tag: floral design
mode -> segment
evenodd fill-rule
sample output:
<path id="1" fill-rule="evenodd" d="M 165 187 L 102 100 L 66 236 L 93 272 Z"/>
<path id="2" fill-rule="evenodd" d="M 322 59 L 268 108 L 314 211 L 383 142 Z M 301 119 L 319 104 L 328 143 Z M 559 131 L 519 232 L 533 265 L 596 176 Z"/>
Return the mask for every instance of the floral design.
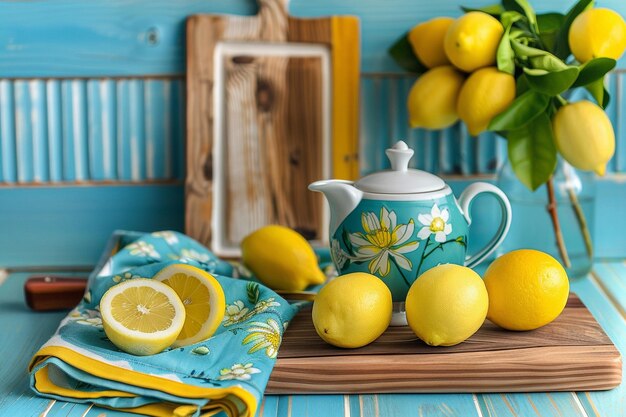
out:
<path id="1" fill-rule="evenodd" d="M 180 256 L 180 262 L 185 263 L 192 261 L 196 261 L 200 263 L 206 263 L 210 261 L 210 256 L 206 253 L 200 253 L 192 249 L 181 249 Z"/>
<path id="2" fill-rule="evenodd" d="M 86 309 L 82 311 L 76 309 L 69 314 L 69 319 L 75 323 L 94 327 L 98 328 L 102 328 L 102 322 L 100 312 L 97 310 Z"/>
<path id="3" fill-rule="evenodd" d="M 423 240 L 434 234 L 436 242 L 442 243 L 446 241 L 447 237 L 452 231 L 452 225 L 448 223 L 449 217 L 449 212 L 447 208 L 442 210 L 441 211 L 435 202 L 431 210 L 430 214 L 418 214 L 418 220 L 423 226 L 419 231 L 417 237 Z"/>
<path id="4" fill-rule="evenodd" d="M 126 272 L 121 275 L 116 275 L 112 277 L 112 280 L 116 283 L 118 283 L 137 278 L 142 278 L 138 275 L 134 275 L 129 272 Z"/>
<path id="5" fill-rule="evenodd" d="M 341 248 L 339 241 L 332 239 L 330 247 L 332 258 L 337 265 L 340 269 L 344 267 L 350 256 Z"/>
<path id="6" fill-rule="evenodd" d="M 266 355 L 270 358 L 276 358 L 282 338 L 281 331 L 283 326 L 270 317 L 265 323 L 261 322 L 252 322 L 250 328 L 248 328 L 249 334 L 242 340 L 242 346 L 254 342 L 254 344 L 248 351 L 249 355 L 265 348 Z"/>
<path id="7" fill-rule="evenodd" d="M 239 380 L 246 381 L 251 379 L 250 375 L 259 373 L 262 371 L 253 367 L 253 363 L 249 363 L 243 364 L 236 363 L 230 368 L 225 368 L 220 370 L 220 376 L 216 379 L 221 380 Z"/>
<path id="8" fill-rule="evenodd" d="M 163 238 L 168 244 L 172 245 L 178 243 L 178 238 L 174 232 L 168 231 L 162 231 L 158 232 L 153 232 L 151 236 Z"/>
<path id="9" fill-rule="evenodd" d="M 160 259 L 160 255 L 155 249 L 153 245 L 143 241 L 138 241 L 130 244 L 126 247 L 131 255 L 138 256 L 149 257 L 153 258 Z"/>
<path id="10" fill-rule="evenodd" d="M 377 273 L 382 277 L 386 276 L 390 270 L 391 260 L 400 268 L 410 271 L 412 267 L 412 263 L 404 254 L 415 251 L 420 244 L 416 241 L 408 241 L 414 231 L 414 223 L 412 218 L 408 224 L 398 224 L 394 210 L 390 212 L 383 206 L 378 217 L 372 212 L 363 212 L 362 217 L 362 224 L 364 232 L 351 233 L 349 237 L 351 244 L 356 248 L 355 255 L 355 261 L 370 261 L 368 268 L 372 274 Z"/>
<path id="11" fill-rule="evenodd" d="M 222 326 L 227 327 L 246 321 L 255 315 L 266 311 L 271 307 L 279 307 L 280 303 L 276 302 L 274 297 L 267 298 L 269 299 L 259 301 L 252 310 L 246 307 L 243 301 L 239 300 L 236 301 L 232 304 L 226 307 L 225 315 Z"/>
<path id="12" fill-rule="evenodd" d="M 224 326 L 229 326 L 239 322 L 244 318 L 249 311 L 249 308 L 245 307 L 244 303 L 240 300 L 236 300 L 233 304 L 227 305 L 223 322 L 224 322 Z"/>

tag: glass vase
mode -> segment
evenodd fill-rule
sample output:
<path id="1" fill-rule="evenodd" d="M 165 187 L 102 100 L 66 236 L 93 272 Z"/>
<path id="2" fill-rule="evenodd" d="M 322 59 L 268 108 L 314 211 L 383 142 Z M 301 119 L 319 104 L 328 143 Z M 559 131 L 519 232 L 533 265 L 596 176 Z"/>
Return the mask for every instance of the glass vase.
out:
<path id="1" fill-rule="evenodd" d="M 565 268 L 570 279 L 581 278 L 591 271 L 593 260 L 593 251 L 592 238 L 596 190 L 594 173 L 576 170 L 560 157 L 550 184 L 543 185 L 533 192 L 526 188 L 515 175 L 508 160 L 498 172 L 497 184 L 509 197 L 513 212 L 511 228 L 503 244 L 499 247 L 498 254 L 503 254 L 513 250 L 525 248 L 543 251 L 557 259 Z M 552 193 L 556 209 L 551 210 L 549 194 Z M 555 230 L 555 219 L 562 238 L 558 239 L 558 234 Z"/>

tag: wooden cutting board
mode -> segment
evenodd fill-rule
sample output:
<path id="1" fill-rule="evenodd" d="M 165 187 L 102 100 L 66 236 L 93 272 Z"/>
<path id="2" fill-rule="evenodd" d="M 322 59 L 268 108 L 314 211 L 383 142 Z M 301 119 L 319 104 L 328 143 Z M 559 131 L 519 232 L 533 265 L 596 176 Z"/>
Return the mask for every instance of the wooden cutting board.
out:
<path id="1" fill-rule="evenodd" d="M 352 16 L 335 16 L 307 19 L 294 18 L 288 14 L 288 0 L 258 0 L 259 10 L 255 16 L 192 15 L 187 22 L 187 122 L 186 233 L 212 249 L 220 257 L 239 257 L 239 242 L 249 233 L 267 224 L 282 224 L 297 230 L 310 240 L 324 243 L 327 239 L 327 214 L 322 196 L 307 189 L 308 183 L 325 178 L 355 179 L 358 174 L 357 152 L 358 148 L 359 20 Z"/>
<path id="2" fill-rule="evenodd" d="M 578 297 L 571 294 L 564 312 L 552 323 L 535 331 L 513 332 L 503 330 L 487 321 L 479 331 L 467 341 L 452 347 L 431 347 L 418 340 L 408 327 L 391 327 L 374 343 L 359 349 L 340 349 L 327 344 L 316 335 L 310 316 L 310 309 L 303 310 L 292 320 L 285 334 L 276 365 L 272 373 L 266 390 L 268 394 L 334 393 L 495 392 L 570 391 L 606 390 L 615 387 L 621 382 L 622 364 L 620 353 Z"/>

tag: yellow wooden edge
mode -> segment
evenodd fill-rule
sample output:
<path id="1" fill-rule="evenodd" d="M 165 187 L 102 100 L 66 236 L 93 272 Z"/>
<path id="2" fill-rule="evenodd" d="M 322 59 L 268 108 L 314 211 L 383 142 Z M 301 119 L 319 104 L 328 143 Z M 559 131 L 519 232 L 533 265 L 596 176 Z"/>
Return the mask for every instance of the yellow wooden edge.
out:
<path id="1" fill-rule="evenodd" d="M 360 35 L 359 18 L 352 16 L 333 16 L 331 22 L 331 41 L 332 49 L 331 53 L 333 78 L 332 95 L 332 119 L 333 177 L 339 179 L 355 180 L 359 175 L 358 152 L 360 59 Z"/>
<path id="2" fill-rule="evenodd" d="M 248 411 L 244 416 L 254 416 L 258 406 L 256 399 L 253 395 L 241 387 L 215 388 L 205 388 L 166 379 L 132 370 L 124 369 L 102 362 L 76 352 L 68 348 L 60 346 L 46 346 L 38 351 L 29 365 L 29 372 L 38 363 L 50 356 L 55 357 L 76 368 L 82 370 L 100 378 L 159 391 L 183 398 L 207 398 L 220 405 L 230 417 L 235 417 L 237 413 L 237 408 L 233 401 L 227 398 L 230 394 L 237 397 L 244 403 Z M 35 387 L 38 387 L 38 381 L 35 374 Z M 53 391 L 47 393 L 60 393 L 60 391 Z"/>

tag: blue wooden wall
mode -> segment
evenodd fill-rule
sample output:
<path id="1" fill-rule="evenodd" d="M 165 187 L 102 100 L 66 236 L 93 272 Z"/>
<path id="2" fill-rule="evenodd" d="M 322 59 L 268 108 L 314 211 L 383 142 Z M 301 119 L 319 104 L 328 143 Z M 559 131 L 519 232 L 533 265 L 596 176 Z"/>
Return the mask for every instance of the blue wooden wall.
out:
<path id="1" fill-rule="evenodd" d="M 72 1 L 0 1 L 0 267 L 36 263 L 92 264 L 107 236 L 114 228 L 183 228 L 184 128 L 184 17 L 196 13 L 255 14 L 257 7 L 251 0 L 138 0 Z M 415 23 L 440 15 L 460 16 L 459 4 L 478 7 L 491 1 L 427 0 L 291 0 L 290 13 L 302 17 L 335 14 L 359 15 L 362 24 L 361 171 L 365 173 L 386 167 L 385 148 L 397 138 L 403 138 L 416 149 L 415 167 L 446 175 L 467 175 L 455 188 L 478 176 L 491 175 L 507 155 L 503 140 L 488 134 L 472 140 L 462 124 L 438 133 L 407 128 L 405 102 L 413 78 L 399 70 L 385 53 L 388 46 Z M 620 179 L 626 170 L 626 129 L 623 122 L 624 73 L 619 70 L 610 76 L 608 86 L 614 100 L 608 110 L 615 127 L 618 140 L 616 155 L 609 165 L 610 175 L 602 181 L 601 192 L 624 203 L 626 198 Z M 626 225 L 618 222 L 612 236 L 596 242 L 600 256 L 626 256 Z M 573 0 L 533 1 L 539 11 L 566 10 Z M 622 0 L 599 0 L 597 5 L 612 8 L 626 16 L 626 3 Z M 626 68 L 624 58 L 617 67 Z M 598 217 L 607 213 L 598 209 Z"/>

